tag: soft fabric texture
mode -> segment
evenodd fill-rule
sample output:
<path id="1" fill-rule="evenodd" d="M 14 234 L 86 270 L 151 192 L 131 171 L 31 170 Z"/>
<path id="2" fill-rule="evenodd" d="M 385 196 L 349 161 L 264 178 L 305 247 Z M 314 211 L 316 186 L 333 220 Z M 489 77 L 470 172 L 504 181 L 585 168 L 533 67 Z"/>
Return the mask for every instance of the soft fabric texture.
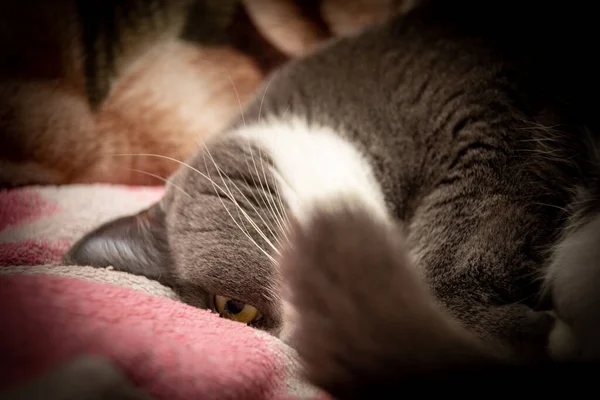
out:
<path id="1" fill-rule="evenodd" d="M 71 243 L 91 228 L 115 217 L 139 211 L 158 199 L 163 193 L 163 188 L 135 188 L 99 185 L 31 188 L 0 192 L 0 313 L 2 317 L 0 328 L 0 390 L 24 383 L 45 371 L 78 355 L 89 353 L 107 356 L 121 366 L 134 382 L 159 399 L 241 399 L 310 398 L 319 397 L 318 393 L 299 378 L 299 366 L 293 350 L 274 337 L 241 324 L 220 318 L 208 311 L 194 308 L 177 301 L 177 295 L 170 289 L 146 278 L 107 269 L 60 265 L 61 256 Z"/>

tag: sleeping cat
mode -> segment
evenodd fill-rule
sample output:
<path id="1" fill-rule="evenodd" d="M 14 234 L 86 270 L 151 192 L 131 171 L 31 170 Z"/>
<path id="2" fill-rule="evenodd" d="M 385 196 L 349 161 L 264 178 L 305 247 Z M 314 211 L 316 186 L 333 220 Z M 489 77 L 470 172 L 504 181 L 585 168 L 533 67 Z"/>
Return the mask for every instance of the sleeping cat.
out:
<path id="1" fill-rule="evenodd" d="M 102 225 L 75 244 L 64 258 L 69 263 L 118 269 L 146 276 L 173 287 L 187 303 L 272 333 L 295 346 L 306 363 L 311 381 L 333 392 L 344 382 L 375 384 L 403 372 L 420 372 L 453 367 L 566 358 L 596 359 L 600 352 L 594 337 L 600 332 L 595 307 L 599 305 L 597 251 L 598 159 L 594 104 L 588 101 L 597 88 L 594 59 L 589 53 L 592 26 L 583 7 L 543 4 L 458 0 L 422 2 L 405 16 L 334 42 L 306 57 L 288 64 L 268 78 L 259 94 L 225 132 L 211 139 L 173 176 L 163 199 L 143 212 Z"/>

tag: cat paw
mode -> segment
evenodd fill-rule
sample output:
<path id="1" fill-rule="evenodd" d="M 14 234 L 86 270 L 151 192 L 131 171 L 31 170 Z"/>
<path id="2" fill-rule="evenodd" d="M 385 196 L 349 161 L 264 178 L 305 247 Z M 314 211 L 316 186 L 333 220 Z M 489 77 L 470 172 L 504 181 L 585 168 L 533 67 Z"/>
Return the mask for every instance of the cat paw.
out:
<path id="1" fill-rule="evenodd" d="M 557 319 L 556 323 L 549 338 L 549 350 L 553 357 L 592 361 L 600 361 L 600 291 L 600 262 L 600 214 L 595 214 L 587 218 L 587 222 L 564 237 L 561 242 L 556 245 L 553 259 L 547 270 L 544 284 L 550 296 Z"/>
<path id="2" fill-rule="evenodd" d="M 571 360 L 578 357 L 579 351 L 576 336 L 570 326 L 560 319 L 556 318 L 555 323 L 550 333 L 548 341 L 548 349 L 550 357 L 554 360 L 559 361 L 564 361 Z"/>

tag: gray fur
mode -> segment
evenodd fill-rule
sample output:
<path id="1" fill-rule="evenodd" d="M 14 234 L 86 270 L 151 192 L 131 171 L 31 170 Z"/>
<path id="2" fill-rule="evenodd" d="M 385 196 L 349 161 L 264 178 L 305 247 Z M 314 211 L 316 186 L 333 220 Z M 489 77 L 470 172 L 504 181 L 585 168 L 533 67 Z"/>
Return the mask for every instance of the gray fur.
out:
<path id="1" fill-rule="evenodd" d="M 471 344 L 480 342 L 516 359 L 545 359 L 548 335 L 553 325 L 551 297 L 540 296 L 541 276 L 551 261 L 552 250 L 566 228 L 576 202 L 575 187 L 587 187 L 593 179 L 585 132 L 595 132 L 594 108 L 585 100 L 598 86 L 590 73 L 597 66 L 582 47 L 590 25 L 579 22 L 557 32 L 556 26 L 574 15 L 545 3 L 542 16 L 539 8 L 517 7 L 509 1 L 479 3 L 459 0 L 452 2 L 427 2 L 400 19 L 372 28 L 355 37 L 339 39 L 309 57 L 290 63 L 276 73 L 232 127 L 256 123 L 261 116 L 297 117 L 333 128 L 359 149 L 372 166 L 394 220 L 403 229 L 418 278 L 404 289 L 414 289 L 417 303 L 399 302 L 396 318 L 424 335 L 429 322 L 418 317 L 419 312 L 433 313 L 425 293 L 432 293 L 440 320 L 431 322 L 431 341 L 444 340 L 445 329 L 456 322 L 473 335 Z M 283 319 L 279 295 L 280 270 L 243 235 L 223 206 L 241 221 L 231 201 L 191 168 L 182 168 L 173 179 L 187 194 L 171 187 L 160 205 L 165 214 L 164 229 L 172 262 L 162 267 L 188 303 L 209 308 L 214 293 L 236 298 L 260 308 L 263 318 L 254 325 L 277 335 Z M 232 189 L 232 195 L 264 231 L 273 222 L 260 196 L 279 199 L 273 176 L 265 169 L 267 189 L 255 183 L 260 174 L 251 166 L 254 159 L 270 165 L 268 153 L 225 133 L 206 145 L 222 171 L 238 184 L 245 197 Z M 328 256 L 323 249 L 357 237 L 325 235 L 317 248 L 305 236 L 296 244 L 308 254 L 287 253 L 300 259 L 282 260 L 308 272 L 297 284 L 301 291 L 327 284 L 314 268 L 318 265 L 348 264 L 347 254 L 333 249 Z M 386 276 L 408 274 L 401 250 L 384 241 L 380 250 L 383 263 L 371 263 L 367 255 L 377 256 L 376 241 L 355 246 L 355 259 L 364 261 L 364 270 L 351 263 L 346 279 L 374 285 Z M 71 251 L 68 260 L 102 266 L 112 262 L 139 274 L 139 265 L 126 265 L 117 253 L 102 254 L 83 260 Z M 188 164 L 222 184 L 221 178 L 204 148 Z M 338 327 L 341 335 L 366 335 L 372 328 L 369 324 Z M 373 305 L 385 304 L 384 295 L 393 300 L 401 294 L 384 290 L 378 293 L 372 285 Z M 373 237 L 387 238 L 387 227 L 370 227 Z M 152 247 L 152 241 L 143 234 L 131 239 Z M 442 352 L 457 341 L 430 346 Z M 378 352 L 370 362 L 360 359 L 367 367 L 381 359 Z M 311 234 L 318 235 L 327 225 L 316 225 Z M 247 229 L 251 237 L 265 245 L 252 228 Z M 366 321 L 385 321 L 382 315 L 373 315 Z M 74 248 L 85 248 L 94 233 Z M 316 304 L 299 304 L 308 313 Z M 408 354 L 402 347 L 390 357 Z M 385 337 L 385 346 L 392 346 L 391 337 Z M 425 281 L 427 292 L 416 288 Z M 331 332 L 322 332 L 324 344 Z M 375 270 L 389 275 L 370 275 Z M 303 286 L 302 279 L 315 280 Z M 570 61 L 578 56 L 578 67 Z M 341 292 L 352 288 L 340 285 Z M 473 350 L 466 346 L 464 356 Z M 155 271 L 140 273 L 153 276 Z"/>
<path id="2" fill-rule="evenodd" d="M 201 151 L 188 163 L 192 168 L 182 167 L 172 179 L 174 185 L 184 188 L 185 193 L 172 187 L 161 201 L 153 207 L 158 209 L 153 220 L 140 221 L 141 214 L 136 218 L 127 217 L 107 224 L 111 229 L 107 231 L 106 226 L 98 228 L 73 245 L 64 258 L 68 264 L 82 264 L 102 267 L 110 265 L 116 269 L 147 276 L 174 287 L 185 301 L 196 307 L 210 308 L 214 294 L 240 299 L 258 308 L 264 316 L 255 326 L 277 333 L 282 324 L 276 287 L 278 272 L 269 260 L 241 231 L 239 226 L 243 227 L 253 239 L 264 247 L 263 240 L 242 215 L 228 195 L 240 205 L 264 232 L 270 233 L 265 224 L 274 225 L 271 215 L 263 209 L 266 196 L 274 196 L 262 190 L 268 190 L 260 163 L 264 166 L 270 162 L 267 158 L 259 159 L 258 150 L 246 142 L 231 140 L 224 135 L 211 143 L 209 150 Z M 162 226 L 163 245 L 159 248 L 155 239 Z M 132 251 L 111 251 L 128 246 Z M 217 187 L 199 173 L 214 180 Z M 218 161 L 219 171 L 213 163 L 212 159 Z M 262 219 L 256 215 L 258 210 L 262 211 Z M 137 254 L 137 260 L 132 259 L 131 254 Z M 270 240 L 274 241 L 273 235 L 269 235 Z"/>

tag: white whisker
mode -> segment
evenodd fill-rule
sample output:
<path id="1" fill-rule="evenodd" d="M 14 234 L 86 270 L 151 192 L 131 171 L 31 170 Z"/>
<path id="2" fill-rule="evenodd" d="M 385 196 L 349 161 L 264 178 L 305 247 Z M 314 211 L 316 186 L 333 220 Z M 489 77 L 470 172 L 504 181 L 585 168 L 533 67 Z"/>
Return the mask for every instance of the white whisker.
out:
<path id="1" fill-rule="evenodd" d="M 240 227 L 240 228 L 243 233 L 247 236 L 249 236 L 249 234 L 248 230 L 245 225 L 240 212 L 241 207 L 236 203 L 234 203 L 237 207 L 236 206 L 236 211 L 238 215 L 239 218 L 240 216 L 240 222 L 244 228 Z M 204 151 L 203 150 L 202 155 L 203 160 L 205 167 L 205 168 L 210 179 L 212 180 L 212 177 L 208 168 Z M 231 195 L 227 194 L 227 198 L 231 199 Z M 214 187 L 216 195 L 219 196 Z M 232 218 L 235 223 L 236 221 L 232 216 Z M 223 206 L 225 207 L 224 203 Z"/>
<path id="2" fill-rule="evenodd" d="M 569 213 L 569 210 L 566 208 L 556 205 L 539 202 L 534 202 L 534 204 L 541 206 L 553 208 L 561 211 L 565 213 Z"/>
<path id="3" fill-rule="evenodd" d="M 258 188 L 260 201 L 262 205 L 261 208 L 268 209 L 268 201 L 266 198 L 266 194 L 255 163 L 252 150 L 250 141 L 248 141 L 248 148 L 250 153 L 250 157 L 254 165 L 254 169 L 259 182 L 258 184 L 256 180 L 246 157 L 244 157 L 244 160 L 249 173 L 252 180 L 252 183 L 257 189 L 260 185 L 260 190 Z M 272 214 L 271 216 L 276 220 L 276 219 Z"/>
<path id="4" fill-rule="evenodd" d="M 241 190 L 237 184 L 233 181 L 230 178 L 217 164 L 209 149 L 203 141 L 201 141 L 201 146 L 203 146 L 203 150 L 211 159 L 215 167 L 219 171 L 223 172 L 227 178 L 234 187 L 239 193 L 249 204 L 260 219 L 267 228 L 271 236 L 274 237 L 278 245 L 282 245 L 281 244 L 278 237 L 275 233 L 271 228 L 270 224 L 265 220 L 260 212 L 248 198 Z M 238 172 L 240 172 L 239 168 L 236 168 Z"/>
<path id="5" fill-rule="evenodd" d="M 189 193 L 179 186 L 175 184 L 170 180 L 162 177 L 158 175 L 141 170 L 130 168 L 128 168 L 129 170 L 147 175 L 155 178 L 162 181 L 163 182 L 167 185 L 173 186 L 175 188 L 184 194 L 191 198 L 193 198 L 193 196 L 189 194 Z"/>
<path id="6" fill-rule="evenodd" d="M 237 99 L 240 110 L 241 117 L 243 122 L 243 125 L 246 126 L 246 123 L 240 98 L 236 87 L 230 75 L 228 75 L 229 79 L 236 94 Z M 251 152 L 251 157 L 253 161 L 261 189 L 261 196 L 264 205 L 268 201 L 264 199 L 263 192 L 264 194 L 264 188 L 254 161 L 250 145 L 249 147 Z M 259 121 L 262 111 L 262 105 L 269 85 L 272 79 L 272 77 L 267 85 L 263 94 L 261 101 L 259 113 Z M 251 175 L 253 179 L 253 182 L 256 186 L 256 180 L 255 182 L 252 172 Z M 276 215 L 273 215 L 274 219 L 277 220 Z M 247 165 L 247 159 L 246 162 Z"/>
<path id="7" fill-rule="evenodd" d="M 251 143 L 248 141 L 248 148 L 258 180 L 258 185 L 250 169 L 247 159 L 245 161 L 254 185 L 257 187 L 260 185 L 260 198 L 264 207 L 270 209 L 272 218 L 277 224 L 282 235 L 285 235 L 285 230 L 282 225 L 281 218 L 277 216 L 273 208 L 272 204 L 269 200 L 254 158 Z M 274 74 L 269 80 L 262 95 L 259 108 L 258 119 L 259 123 L 262 116 L 262 111 L 263 103 L 269 87 L 274 78 Z M 262 164 L 262 158 L 260 154 L 259 156 Z M 267 223 L 268 228 L 272 233 L 271 229 Z M 265 175 L 263 165 L 263 175 Z M 245 120 L 244 125 L 245 127 Z"/>
<path id="8" fill-rule="evenodd" d="M 276 265 L 276 260 L 257 243 L 246 230 L 241 227 L 238 222 L 233 216 L 223 201 L 223 199 L 217 193 L 217 196 L 222 204 L 225 210 L 236 225 L 252 244 L 254 245 L 266 256 Z M 232 202 L 237 208 L 240 212 L 241 210 L 243 214 L 246 214 L 246 218 L 250 219 L 245 212 L 230 194 L 224 193 Z M 209 177 L 208 178 L 215 188 L 215 190 L 220 187 Z M 204 156 L 203 158 L 208 172 L 208 167 L 206 164 L 206 160 Z"/>
<path id="9" fill-rule="evenodd" d="M 229 192 L 229 193 L 233 199 L 233 196 L 227 184 L 224 180 L 223 175 L 225 176 L 244 198 L 250 205 L 253 209 L 259 216 L 265 225 L 270 229 L 260 214 L 249 200 L 243 193 L 239 188 L 221 168 L 217 164 L 210 152 L 207 146 L 205 144 L 204 148 L 214 165 L 223 183 Z M 248 221 L 255 230 L 272 249 L 279 255 L 279 251 L 264 233 L 258 226 L 254 220 L 246 213 L 243 213 Z M 272 235 L 275 236 L 272 231 L 271 232 Z M 208 166 L 207 169 L 208 172 Z"/>
<path id="10" fill-rule="evenodd" d="M 262 113 L 262 109 L 264 100 L 269 87 L 275 76 L 275 72 L 271 78 L 270 78 L 265 87 L 265 89 L 261 98 L 258 115 L 258 121 L 260 124 Z"/>
<path id="11" fill-rule="evenodd" d="M 267 197 L 266 201 L 267 201 L 271 210 L 273 219 L 274 219 L 278 226 L 282 235 L 287 236 L 286 231 L 282 224 L 284 221 L 280 211 L 278 209 L 277 205 Z M 262 116 L 262 111 L 263 103 L 269 87 L 275 76 L 276 72 L 275 72 L 266 85 L 261 100 L 259 108 L 258 119 L 259 124 Z M 264 179 L 268 188 L 268 180 L 265 173 L 263 160 L 260 148 L 259 149 L 259 158 Z M 278 197 L 279 195 L 278 186 L 274 180 L 273 181 L 276 191 Z M 282 206 L 280 196 L 279 198 L 279 205 Z M 255 169 L 258 175 L 258 172 L 255 163 Z M 262 182 L 259 174 L 259 182 L 263 183 Z M 289 109 L 290 105 L 289 105 L 285 112 Z M 253 155 L 251 152 L 253 160 L 254 161 Z"/>
<path id="12" fill-rule="evenodd" d="M 269 196 L 267 199 L 269 203 L 269 207 L 271 208 L 272 214 L 274 219 L 278 225 L 282 233 L 285 234 L 285 229 L 282 223 L 282 218 L 280 213 L 274 210 L 277 210 L 277 206 L 272 199 L 273 199 L 273 196 L 270 196 L 271 201 L 269 201 Z M 266 184 L 268 185 L 268 180 L 265 172 L 261 149 L 259 145 L 258 150 L 259 154 L 259 158 L 264 179 Z"/>
<path id="13" fill-rule="evenodd" d="M 214 188 L 218 189 L 235 205 L 240 208 L 240 212 L 245 213 L 245 211 L 239 205 L 224 189 L 208 176 L 192 166 L 186 163 L 171 157 L 157 154 L 145 153 L 138 154 L 115 154 L 115 156 L 144 156 L 161 158 L 169 160 L 177 163 L 188 168 L 201 176 L 206 179 L 212 184 Z M 266 257 L 271 261 L 276 264 L 276 260 L 267 252 L 258 245 L 251 236 L 247 235 L 248 239 L 260 250 L 261 250 Z M 245 233 L 239 224 L 231 214 L 225 205 L 221 197 L 217 195 L 219 198 L 225 209 L 232 219 L 233 221 L 243 233 Z"/>
<path id="14" fill-rule="evenodd" d="M 275 188 L 276 195 L 276 199 L 279 207 L 276 206 L 280 220 L 285 224 L 285 227 L 289 227 L 290 223 L 286 210 L 283 204 L 282 195 L 275 174 L 272 174 L 272 183 Z M 282 233 L 287 242 L 289 243 L 289 241 L 287 229 L 282 228 Z"/>
<path id="15" fill-rule="evenodd" d="M 286 108 L 286 109 L 281 117 L 281 119 L 284 119 L 291 106 L 291 103 L 289 103 L 287 107 Z"/>
<path id="16" fill-rule="evenodd" d="M 238 104 L 240 111 L 241 116 L 244 126 L 246 126 L 246 123 L 243 111 L 243 109 L 240 97 L 234 82 L 230 75 L 228 73 L 228 77 L 235 93 L 237 98 Z"/>
<path id="17" fill-rule="evenodd" d="M 254 155 L 250 138 L 248 140 L 248 148 L 250 153 L 250 157 L 252 161 L 260 187 L 261 200 L 263 201 L 263 204 L 268 211 L 270 211 L 270 215 L 277 224 L 282 234 L 285 234 L 285 231 L 282 226 L 272 206 L 272 202 L 267 198 L 267 191 L 265 188 L 266 181 L 264 185 L 260 173 L 258 170 Z M 251 174 L 252 178 L 253 176 L 252 172 Z M 256 184 L 255 180 L 253 184 Z M 247 167 L 250 169 L 250 166 Z M 262 162 L 262 156 L 261 159 Z"/>

